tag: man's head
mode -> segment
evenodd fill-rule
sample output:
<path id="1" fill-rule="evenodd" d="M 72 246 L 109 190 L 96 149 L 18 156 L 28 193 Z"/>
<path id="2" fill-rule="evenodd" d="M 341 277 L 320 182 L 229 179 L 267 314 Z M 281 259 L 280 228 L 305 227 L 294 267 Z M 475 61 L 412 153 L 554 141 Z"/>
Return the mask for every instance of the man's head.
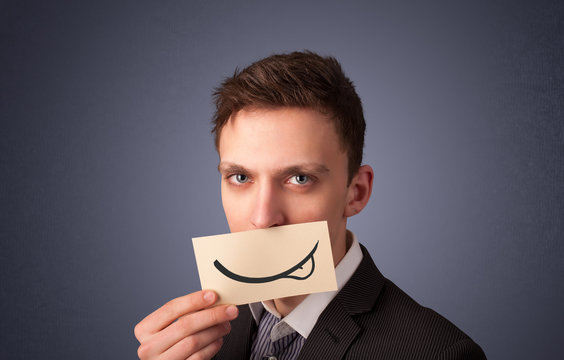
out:
<path id="1" fill-rule="evenodd" d="M 373 173 L 368 165 L 361 166 L 364 123 L 360 101 L 351 83 L 343 74 L 337 61 L 332 58 L 323 58 L 311 53 L 293 53 L 288 55 L 276 55 L 260 61 L 227 79 L 215 94 L 217 108 L 215 123 L 216 144 L 220 158 L 219 170 L 222 176 L 221 186 L 223 207 L 232 232 L 314 221 L 327 220 L 335 264 L 339 262 L 346 251 L 346 219 L 362 210 L 370 197 Z"/>
<path id="2" fill-rule="evenodd" d="M 306 108 L 316 110 L 327 116 L 334 126 L 343 150 L 347 153 L 348 165 L 348 181 L 350 181 L 361 165 L 363 153 L 365 125 L 361 101 L 352 83 L 343 72 L 339 63 L 334 57 L 323 57 L 311 52 L 294 52 L 289 54 L 274 55 L 256 62 L 241 71 L 236 71 L 232 77 L 226 79 L 214 94 L 216 112 L 213 121 L 216 147 L 218 148 L 222 130 L 232 115 L 245 108 L 258 108 L 267 109 L 289 107 Z"/>

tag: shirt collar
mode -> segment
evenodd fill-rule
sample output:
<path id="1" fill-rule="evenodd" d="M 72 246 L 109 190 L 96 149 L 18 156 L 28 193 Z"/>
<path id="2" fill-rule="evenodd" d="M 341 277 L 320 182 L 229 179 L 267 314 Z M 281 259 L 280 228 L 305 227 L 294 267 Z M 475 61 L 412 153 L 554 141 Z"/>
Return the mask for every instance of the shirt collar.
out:
<path id="1" fill-rule="evenodd" d="M 353 274 L 363 258 L 362 250 L 354 233 L 347 230 L 351 234 L 352 242 L 350 247 L 335 269 L 338 290 L 334 291 L 316 293 L 310 294 L 294 309 L 274 327 L 271 336 L 274 341 L 279 338 L 288 334 L 288 327 L 296 331 L 306 339 L 316 323 L 319 316 L 336 295 L 348 281 Z M 259 323 L 262 313 L 265 309 L 280 319 L 281 315 L 276 310 L 272 299 L 266 301 L 253 303 L 249 304 L 253 317 L 257 324 Z"/>

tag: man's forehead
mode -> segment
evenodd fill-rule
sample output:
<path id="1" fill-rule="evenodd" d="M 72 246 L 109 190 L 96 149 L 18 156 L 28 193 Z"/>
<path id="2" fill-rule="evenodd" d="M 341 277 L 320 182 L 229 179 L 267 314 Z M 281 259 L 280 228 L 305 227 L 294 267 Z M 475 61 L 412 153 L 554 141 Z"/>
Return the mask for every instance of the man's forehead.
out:
<path id="1" fill-rule="evenodd" d="M 323 137 L 333 140 L 339 138 L 337 131 L 332 121 L 323 114 L 315 110 L 307 108 L 283 107 L 281 108 L 245 108 L 239 111 L 230 117 L 221 130 L 221 134 L 218 145 L 227 142 L 231 143 L 236 140 L 245 141 L 250 141 L 257 143 L 269 136 L 276 135 L 268 139 L 278 142 L 279 145 L 285 145 L 292 142 L 296 139 L 304 140 L 307 136 L 307 143 L 313 143 L 320 140 Z"/>
<path id="2" fill-rule="evenodd" d="M 287 108 L 265 109 L 261 108 L 241 111 L 226 124 L 222 131 L 218 147 L 221 163 L 219 169 L 238 166 L 248 171 L 280 173 L 293 168 L 296 172 L 315 173 L 324 173 L 326 169 L 334 169 L 342 167 L 340 163 L 346 161 L 346 152 L 341 145 L 333 125 L 325 115 L 315 110 L 298 108 Z"/>

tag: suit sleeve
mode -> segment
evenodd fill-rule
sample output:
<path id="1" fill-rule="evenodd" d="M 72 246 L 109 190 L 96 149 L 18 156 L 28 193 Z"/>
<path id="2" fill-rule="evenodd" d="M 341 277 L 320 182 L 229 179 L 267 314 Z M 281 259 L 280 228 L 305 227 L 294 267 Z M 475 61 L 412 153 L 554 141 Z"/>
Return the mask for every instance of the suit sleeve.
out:
<path id="1" fill-rule="evenodd" d="M 485 354 L 478 344 L 477 344 L 470 339 L 464 339 L 453 344 L 443 350 L 437 358 L 437 360 L 486 360 Z"/>

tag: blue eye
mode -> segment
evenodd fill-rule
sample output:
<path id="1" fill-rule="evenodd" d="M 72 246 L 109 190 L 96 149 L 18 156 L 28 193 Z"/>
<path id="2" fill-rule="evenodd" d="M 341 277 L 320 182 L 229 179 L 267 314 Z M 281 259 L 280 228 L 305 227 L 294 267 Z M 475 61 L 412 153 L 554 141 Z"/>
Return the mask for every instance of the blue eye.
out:
<path id="1" fill-rule="evenodd" d="M 235 177 L 236 182 L 239 183 L 245 183 L 249 181 L 249 179 L 247 175 L 243 174 L 236 174 Z"/>
<path id="2" fill-rule="evenodd" d="M 304 185 L 308 183 L 309 181 L 309 177 L 306 175 L 301 174 L 293 176 L 292 176 L 289 181 L 290 183 L 298 185 Z"/>

